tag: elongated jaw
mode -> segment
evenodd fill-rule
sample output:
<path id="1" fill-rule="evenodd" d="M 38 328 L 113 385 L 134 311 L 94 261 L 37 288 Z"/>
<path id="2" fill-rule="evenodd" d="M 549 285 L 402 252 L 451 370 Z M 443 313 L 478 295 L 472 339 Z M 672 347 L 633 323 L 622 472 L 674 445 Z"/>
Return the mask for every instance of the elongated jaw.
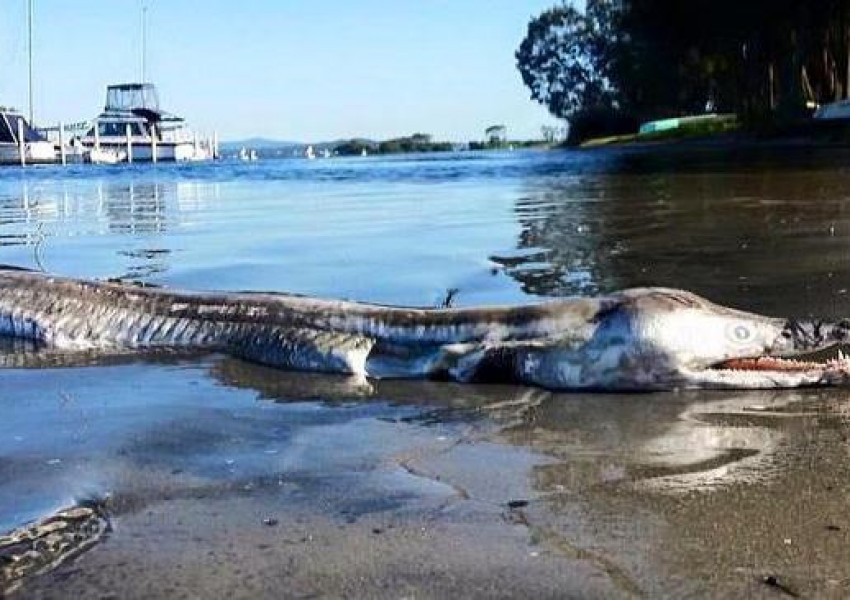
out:
<path id="1" fill-rule="evenodd" d="M 850 369 L 850 348 L 843 344 L 836 344 L 816 351 L 805 353 L 800 353 L 788 356 L 766 356 L 730 359 L 717 364 L 713 368 L 749 371 L 776 371 L 787 372 L 835 369 Z"/>
<path id="2" fill-rule="evenodd" d="M 701 371 L 688 373 L 688 379 L 691 383 L 716 387 L 766 388 L 813 386 L 818 385 L 847 385 L 850 381 L 850 354 L 846 345 L 834 345 L 814 352 L 789 356 L 766 356 L 735 358 L 719 362 Z"/>

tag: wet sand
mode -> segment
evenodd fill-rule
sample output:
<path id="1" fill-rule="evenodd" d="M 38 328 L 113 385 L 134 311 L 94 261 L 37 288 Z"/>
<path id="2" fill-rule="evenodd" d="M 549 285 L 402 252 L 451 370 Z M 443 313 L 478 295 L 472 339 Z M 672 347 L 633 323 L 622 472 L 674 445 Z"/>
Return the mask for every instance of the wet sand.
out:
<path id="1" fill-rule="evenodd" d="M 119 365 L 48 370 L 53 385 L 37 390 L 26 385 L 36 371 L 9 370 L 3 400 L 1 489 L 6 529 L 42 515 L 84 493 L 105 497 L 112 529 L 93 549 L 26 583 L 11 597 L 232 598 L 283 597 L 686 597 L 846 597 L 850 590 L 850 521 L 845 508 L 850 485 L 848 399 L 844 391 L 718 394 L 563 395 L 506 386 L 467 386 L 421 382 L 383 382 L 366 391 L 340 378 L 277 372 L 228 359 L 212 358 L 200 362 Z M 153 385 L 146 400 L 162 410 L 143 410 L 139 398 L 116 395 L 116 381 L 127 379 Z M 13 431 L 36 412 L 52 435 L 21 439 Z"/>
<path id="2" fill-rule="evenodd" d="M 791 597 L 846 598 L 850 592 L 850 569 L 846 560 L 850 546 L 850 517 L 845 509 L 850 488 L 848 402 L 846 391 L 722 394 L 715 401 L 706 393 L 670 422 L 657 413 L 644 422 L 640 406 L 630 411 L 619 401 L 609 408 L 623 415 L 621 419 L 599 419 L 610 437 L 623 436 L 633 442 L 616 453 L 609 447 L 577 457 L 559 447 L 558 439 L 571 438 L 561 425 L 558 434 L 531 425 L 532 435 L 563 459 L 535 469 L 535 490 L 552 494 L 531 520 L 553 540 L 567 539 L 578 548 L 602 556 L 618 566 L 643 593 L 651 597 Z M 666 422 L 670 428 L 660 435 L 636 433 L 641 424 Z M 548 423 L 564 413 L 564 405 L 555 407 Z M 510 435 L 530 435 L 523 429 Z"/>

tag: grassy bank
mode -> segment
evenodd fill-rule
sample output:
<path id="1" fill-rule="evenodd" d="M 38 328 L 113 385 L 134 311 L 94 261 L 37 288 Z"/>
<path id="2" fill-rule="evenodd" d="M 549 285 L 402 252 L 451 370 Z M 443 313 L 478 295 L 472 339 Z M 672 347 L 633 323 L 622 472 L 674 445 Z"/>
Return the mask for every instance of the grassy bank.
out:
<path id="1" fill-rule="evenodd" d="M 672 141 L 691 139 L 705 138 L 728 134 L 740 130 L 740 123 L 734 115 L 724 115 L 709 119 L 702 119 L 690 121 L 684 120 L 676 127 L 662 130 L 595 138 L 582 142 L 578 147 L 589 148 L 604 146 L 637 143 Z"/>
<path id="2" fill-rule="evenodd" d="M 637 144 L 692 142 L 698 143 L 733 142 L 743 142 L 775 144 L 791 143 L 824 146 L 845 146 L 850 144 L 850 119 L 821 119 L 805 118 L 784 123 L 776 122 L 766 122 L 754 124 L 743 124 L 734 115 L 710 120 L 699 121 L 690 123 L 685 121 L 679 127 L 658 131 L 593 138 L 579 144 L 578 148 L 591 148 Z"/>

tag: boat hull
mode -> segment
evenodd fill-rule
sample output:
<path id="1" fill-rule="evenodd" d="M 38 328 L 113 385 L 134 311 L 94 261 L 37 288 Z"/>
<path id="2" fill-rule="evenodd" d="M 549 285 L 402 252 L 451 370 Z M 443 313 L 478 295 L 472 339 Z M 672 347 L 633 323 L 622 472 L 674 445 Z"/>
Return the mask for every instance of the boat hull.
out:
<path id="1" fill-rule="evenodd" d="M 53 144 L 46 142 L 27 142 L 25 145 L 25 152 L 24 156 L 26 164 L 52 164 L 57 162 L 56 152 Z M 0 142 L 0 165 L 21 165 L 20 147 L 15 143 L 4 143 Z"/>
<path id="2" fill-rule="evenodd" d="M 156 161 L 161 162 L 177 162 L 207 160 L 212 158 L 204 148 L 196 148 L 193 143 L 185 142 L 157 142 L 156 147 Z M 132 142 L 132 162 L 152 162 L 154 158 L 154 149 L 152 144 L 148 142 Z M 123 157 L 122 162 L 126 161 L 127 151 L 128 146 L 125 139 L 119 142 L 101 139 L 99 146 L 103 150 Z M 84 141 L 84 145 L 90 150 L 94 148 L 94 144 Z"/>

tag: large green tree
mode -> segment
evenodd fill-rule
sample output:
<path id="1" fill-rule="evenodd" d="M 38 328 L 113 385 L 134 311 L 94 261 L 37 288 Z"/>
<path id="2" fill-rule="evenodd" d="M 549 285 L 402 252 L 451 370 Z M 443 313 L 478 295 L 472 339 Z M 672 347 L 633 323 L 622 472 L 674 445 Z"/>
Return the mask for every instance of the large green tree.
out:
<path id="1" fill-rule="evenodd" d="M 589 108 L 618 109 L 643 119 L 700 112 L 707 109 L 733 111 L 750 120 L 795 118 L 805 113 L 806 106 L 850 97 L 850 0 L 616 0 L 587 0 L 586 14 L 569 5 L 556 6 L 533 19 L 517 54 L 517 65 L 534 99 L 548 106 L 555 115 L 571 118 Z"/>
<path id="2" fill-rule="evenodd" d="M 517 66 L 524 82 L 531 92 L 531 97 L 547 107 L 553 115 L 564 118 L 570 118 L 580 113 L 593 110 L 609 110 L 616 107 L 617 95 L 609 75 L 609 51 L 611 30 L 610 23 L 604 20 L 607 12 L 590 10 L 584 14 L 571 5 L 566 4 L 551 8 L 529 22 L 527 33 L 515 55 Z"/>

